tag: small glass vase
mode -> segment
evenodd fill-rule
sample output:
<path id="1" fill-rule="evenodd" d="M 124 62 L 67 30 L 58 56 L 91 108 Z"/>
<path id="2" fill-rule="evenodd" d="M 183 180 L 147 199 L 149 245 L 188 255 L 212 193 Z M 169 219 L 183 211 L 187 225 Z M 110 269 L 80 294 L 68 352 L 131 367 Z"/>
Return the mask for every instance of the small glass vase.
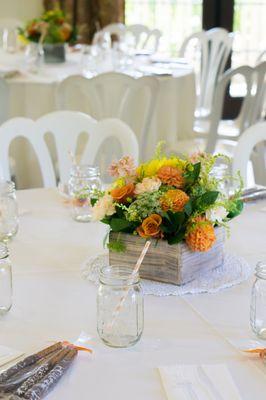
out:
<path id="1" fill-rule="evenodd" d="M 255 273 L 256 278 L 252 288 L 252 293 L 250 313 L 250 322 L 253 332 L 261 339 L 266 340 L 266 259 L 265 261 L 259 262 L 256 267 L 256 275 Z"/>
<path id="2" fill-rule="evenodd" d="M 108 266 L 102 268 L 100 275 L 100 282 L 97 299 L 97 328 L 99 336 L 106 345 L 119 348 L 131 346 L 138 342 L 142 334 L 144 325 L 143 296 L 138 272 L 133 274 L 131 268 L 123 266 Z"/>
<path id="3" fill-rule="evenodd" d="M 102 184 L 100 179 L 100 175 L 99 168 L 94 166 L 86 165 L 74 165 L 71 170 L 70 174 L 69 185 L 69 195 L 71 196 L 72 206 L 72 216 L 76 221 L 83 222 L 87 222 L 91 221 L 92 215 L 92 210 L 91 199 L 95 190 L 101 190 Z"/>
<path id="4" fill-rule="evenodd" d="M 18 208 L 16 199 L 15 186 L 13 182 L 9 181 L 0 181 L 0 241 L 5 242 L 15 236 L 18 230 Z"/>
<path id="5" fill-rule="evenodd" d="M 0 242 L 0 314 L 2 315 L 8 312 L 12 305 L 12 269 L 10 260 L 8 250 L 5 244 Z"/>

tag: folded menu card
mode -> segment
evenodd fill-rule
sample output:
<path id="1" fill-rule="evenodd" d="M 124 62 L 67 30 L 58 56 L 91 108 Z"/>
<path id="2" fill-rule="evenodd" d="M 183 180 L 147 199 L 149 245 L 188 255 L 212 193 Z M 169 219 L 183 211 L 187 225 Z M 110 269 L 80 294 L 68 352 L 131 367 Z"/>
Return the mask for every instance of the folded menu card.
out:
<path id="1" fill-rule="evenodd" d="M 17 359 L 18 358 L 24 354 L 24 353 L 10 348 L 5 346 L 0 345 L 0 367 L 1 367 L 10 362 Z"/>
<path id="2" fill-rule="evenodd" d="M 164 389 L 168 400 L 241 400 L 241 397 L 228 369 L 225 364 L 219 364 L 215 365 L 183 365 L 163 366 L 158 368 Z"/>

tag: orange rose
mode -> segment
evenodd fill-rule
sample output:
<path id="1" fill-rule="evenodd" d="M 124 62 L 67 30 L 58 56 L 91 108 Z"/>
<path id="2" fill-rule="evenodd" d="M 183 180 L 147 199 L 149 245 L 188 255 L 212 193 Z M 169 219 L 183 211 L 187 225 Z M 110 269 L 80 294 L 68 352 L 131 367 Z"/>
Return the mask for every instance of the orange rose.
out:
<path id="1" fill-rule="evenodd" d="M 178 189 L 172 189 L 174 190 L 169 190 L 162 196 L 161 201 L 161 206 L 163 211 L 167 211 L 170 210 L 174 212 L 179 212 L 183 211 L 184 207 L 189 200 L 189 196 L 183 191 Z"/>
<path id="2" fill-rule="evenodd" d="M 160 215 L 156 214 L 151 214 L 150 216 L 144 219 L 141 226 L 137 228 L 137 231 L 141 237 L 147 238 L 151 237 L 156 238 L 158 238 L 162 236 L 162 232 L 160 230 L 160 226 L 162 222 L 162 219 Z"/>
<path id="3" fill-rule="evenodd" d="M 195 224 L 190 227 L 187 235 L 186 236 L 186 242 L 189 248 L 193 251 L 197 251 L 204 252 L 208 251 L 216 240 L 215 231 L 213 226 L 211 222 L 207 220 L 203 217 L 199 217 L 195 219 Z"/>
<path id="4" fill-rule="evenodd" d="M 116 202 L 122 203 L 126 203 L 128 198 L 129 198 L 133 197 L 134 193 L 135 187 L 133 183 L 130 183 L 120 188 L 116 188 L 112 190 L 111 191 L 110 193 L 113 198 Z"/>
<path id="5" fill-rule="evenodd" d="M 176 167 L 168 166 L 163 166 L 157 171 L 157 176 L 162 182 L 163 183 L 167 185 L 177 187 L 175 188 L 180 188 L 184 187 L 185 181 L 183 175 L 183 171 L 180 169 Z"/>

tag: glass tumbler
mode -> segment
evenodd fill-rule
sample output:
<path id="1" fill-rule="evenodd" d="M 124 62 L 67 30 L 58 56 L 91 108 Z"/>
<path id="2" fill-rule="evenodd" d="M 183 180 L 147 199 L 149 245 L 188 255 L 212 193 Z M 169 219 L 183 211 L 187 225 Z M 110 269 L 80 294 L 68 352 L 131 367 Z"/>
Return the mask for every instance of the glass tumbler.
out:
<path id="1" fill-rule="evenodd" d="M 15 186 L 13 182 L 9 181 L 0 181 L 0 241 L 7 241 L 13 237 L 17 233 L 18 229 L 18 208 L 16 199 Z"/>
<path id="2" fill-rule="evenodd" d="M 9 311 L 12 305 L 12 269 L 10 260 L 8 250 L 5 244 L 0 242 L 0 314 L 4 314 Z"/>
<path id="3" fill-rule="evenodd" d="M 257 336 L 261 339 L 266 340 L 266 260 L 265 260 L 258 263 L 256 267 L 256 278 L 252 290 L 251 306 L 250 311 L 250 322 L 252 329 Z"/>
<path id="4" fill-rule="evenodd" d="M 83 222 L 87 222 L 91 221 L 92 215 L 92 209 L 91 200 L 93 193 L 97 190 L 101 190 L 101 184 L 99 168 L 95 166 L 85 165 L 74 165 L 71 170 L 70 174 L 69 185 L 69 193 L 71 197 L 72 201 L 72 216 L 76 221 Z"/>
<path id="5" fill-rule="evenodd" d="M 143 296 L 138 272 L 133 274 L 131 268 L 124 266 L 107 266 L 102 268 L 100 275 L 100 282 L 97 299 L 97 327 L 98 333 L 103 342 L 108 345 L 114 347 L 128 347 L 133 345 L 138 342 L 142 334 L 144 323 Z"/>

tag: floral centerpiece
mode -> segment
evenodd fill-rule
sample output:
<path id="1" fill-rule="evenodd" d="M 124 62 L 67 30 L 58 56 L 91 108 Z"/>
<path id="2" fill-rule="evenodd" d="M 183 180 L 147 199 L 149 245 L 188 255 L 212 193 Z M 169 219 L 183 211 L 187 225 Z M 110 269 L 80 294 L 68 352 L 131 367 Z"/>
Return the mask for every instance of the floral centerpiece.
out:
<path id="1" fill-rule="evenodd" d="M 161 146 L 157 147 L 155 158 L 136 167 L 132 158 L 127 156 L 118 161 L 111 164 L 108 171 L 115 179 L 113 183 L 106 191 L 97 193 L 93 209 L 93 218 L 109 225 L 112 232 L 120 232 L 119 236 L 114 234 L 115 240 L 110 240 L 108 246 L 111 251 L 127 252 L 126 244 L 122 241 L 124 233 L 147 239 L 154 239 L 158 242 L 166 241 L 170 247 L 183 242 L 190 252 L 208 252 L 214 245 L 216 241 L 216 226 L 227 227 L 228 221 L 241 212 L 243 206 L 240 199 L 241 193 L 241 177 L 235 177 L 240 183 L 238 190 L 230 197 L 222 190 L 223 180 L 212 174 L 212 170 L 218 158 L 222 157 L 227 161 L 226 157 L 219 155 L 215 156 L 204 153 L 195 153 L 191 157 L 181 158 L 175 156 L 167 157 L 162 153 Z"/>
<path id="2" fill-rule="evenodd" d="M 67 21 L 65 14 L 61 9 L 57 8 L 55 9 L 44 12 L 40 17 L 29 21 L 26 25 L 24 29 L 20 29 L 20 37 L 25 43 L 32 42 L 39 43 L 43 45 L 45 57 L 47 54 L 46 61 L 51 62 L 60 61 L 64 61 L 65 57 L 64 48 L 64 44 L 74 39 L 74 31 L 71 25 Z"/>

